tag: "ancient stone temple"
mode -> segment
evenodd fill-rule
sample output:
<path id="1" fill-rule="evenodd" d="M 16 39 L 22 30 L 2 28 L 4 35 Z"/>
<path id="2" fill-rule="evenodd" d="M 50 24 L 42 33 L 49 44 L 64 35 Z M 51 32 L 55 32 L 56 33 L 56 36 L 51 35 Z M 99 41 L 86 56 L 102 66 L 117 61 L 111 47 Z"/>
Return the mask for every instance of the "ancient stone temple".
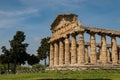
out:
<path id="1" fill-rule="evenodd" d="M 96 28 L 84 26 L 82 24 L 77 18 L 78 16 L 74 14 L 61 14 L 60 16 L 59 14 L 51 25 L 51 29 L 52 35 L 50 41 L 49 40 L 50 46 L 50 56 L 49 65 L 49 69 L 76 69 L 93 68 L 120 68 L 119 66 L 120 60 L 120 47 L 117 43 L 117 39 L 115 39 L 120 37 L 120 31 L 108 30 L 106 29 Z M 84 35 L 85 34 L 89 34 L 89 42 L 85 42 Z M 108 44 L 105 36 L 110 37 L 111 41 L 111 42 L 112 43 Z M 96 35 L 101 37 L 101 41 L 99 44 L 96 39 Z M 97 48 L 98 50 L 98 51 L 96 50 Z"/>

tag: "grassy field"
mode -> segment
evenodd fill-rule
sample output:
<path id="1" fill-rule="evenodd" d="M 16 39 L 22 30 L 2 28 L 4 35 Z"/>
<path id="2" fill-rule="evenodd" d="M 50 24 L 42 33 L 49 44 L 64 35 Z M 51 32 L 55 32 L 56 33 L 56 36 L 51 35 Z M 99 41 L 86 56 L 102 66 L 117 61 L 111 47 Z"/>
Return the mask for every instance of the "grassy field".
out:
<path id="1" fill-rule="evenodd" d="M 38 80 L 43 79 L 41 80 L 52 79 L 65 79 L 63 80 L 71 79 L 75 79 L 73 80 L 77 79 L 88 80 L 94 80 L 92 79 L 97 80 L 120 80 L 120 70 L 89 70 L 75 71 L 71 71 L 67 70 L 69 71 L 48 71 L 37 73 L 30 73 L 16 74 L 0 75 L 0 80 Z"/>

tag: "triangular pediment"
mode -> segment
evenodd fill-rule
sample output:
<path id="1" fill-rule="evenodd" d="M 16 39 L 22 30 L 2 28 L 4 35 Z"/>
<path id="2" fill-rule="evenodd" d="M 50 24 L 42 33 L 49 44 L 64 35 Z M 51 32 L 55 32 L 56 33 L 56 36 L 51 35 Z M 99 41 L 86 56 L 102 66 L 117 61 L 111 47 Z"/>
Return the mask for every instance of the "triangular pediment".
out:
<path id="1" fill-rule="evenodd" d="M 77 20 L 77 15 L 73 14 L 61 14 L 63 15 L 58 15 L 54 21 L 51 25 L 51 29 L 52 31 L 57 30 L 65 26 L 66 25 L 68 25 L 73 22 Z"/>

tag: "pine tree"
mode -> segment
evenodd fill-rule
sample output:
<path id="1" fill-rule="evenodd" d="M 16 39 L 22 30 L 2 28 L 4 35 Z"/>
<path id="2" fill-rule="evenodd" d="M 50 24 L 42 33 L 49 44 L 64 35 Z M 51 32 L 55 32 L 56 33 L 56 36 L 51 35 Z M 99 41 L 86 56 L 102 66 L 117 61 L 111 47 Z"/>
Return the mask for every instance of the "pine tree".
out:
<path id="1" fill-rule="evenodd" d="M 50 39 L 50 37 L 45 37 L 47 38 L 43 38 L 41 41 L 41 44 L 37 51 L 38 56 L 40 60 L 45 60 L 45 66 L 46 64 L 46 60 L 49 54 L 49 52 L 50 46 L 48 42 Z"/>

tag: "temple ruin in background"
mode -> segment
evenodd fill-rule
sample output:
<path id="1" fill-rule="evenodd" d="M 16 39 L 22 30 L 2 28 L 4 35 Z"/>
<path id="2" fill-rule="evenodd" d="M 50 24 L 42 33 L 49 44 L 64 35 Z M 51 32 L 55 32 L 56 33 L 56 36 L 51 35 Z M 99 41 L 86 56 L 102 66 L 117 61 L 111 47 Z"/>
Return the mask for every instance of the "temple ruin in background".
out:
<path id="1" fill-rule="evenodd" d="M 105 69 L 107 65 L 107 69 L 109 67 L 117 68 L 114 66 L 119 66 L 120 60 L 120 47 L 117 43 L 116 37 L 120 38 L 120 31 L 108 30 L 107 29 L 95 28 L 84 26 L 81 23 L 77 18 L 78 16 L 74 14 L 61 14 L 60 16 L 59 14 L 51 25 L 51 29 L 52 35 L 50 41 L 50 53 L 49 68 L 52 69 L 62 69 L 81 68 L 88 68 L 92 67 L 96 68 L 105 67 Z M 85 42 L 84 38 L 84 34 L 89 34 L 89 42 Z M 101 37 L 101 43 L 97 43 L 95 34 Z M 110 37 L 111 39 L 111 44 L 107 44 L 106 36 Z M 97 53 L 96 48 L 99 48 L 99 50 Z M 89 46 L 89 50 L 88 48 Z"/>

